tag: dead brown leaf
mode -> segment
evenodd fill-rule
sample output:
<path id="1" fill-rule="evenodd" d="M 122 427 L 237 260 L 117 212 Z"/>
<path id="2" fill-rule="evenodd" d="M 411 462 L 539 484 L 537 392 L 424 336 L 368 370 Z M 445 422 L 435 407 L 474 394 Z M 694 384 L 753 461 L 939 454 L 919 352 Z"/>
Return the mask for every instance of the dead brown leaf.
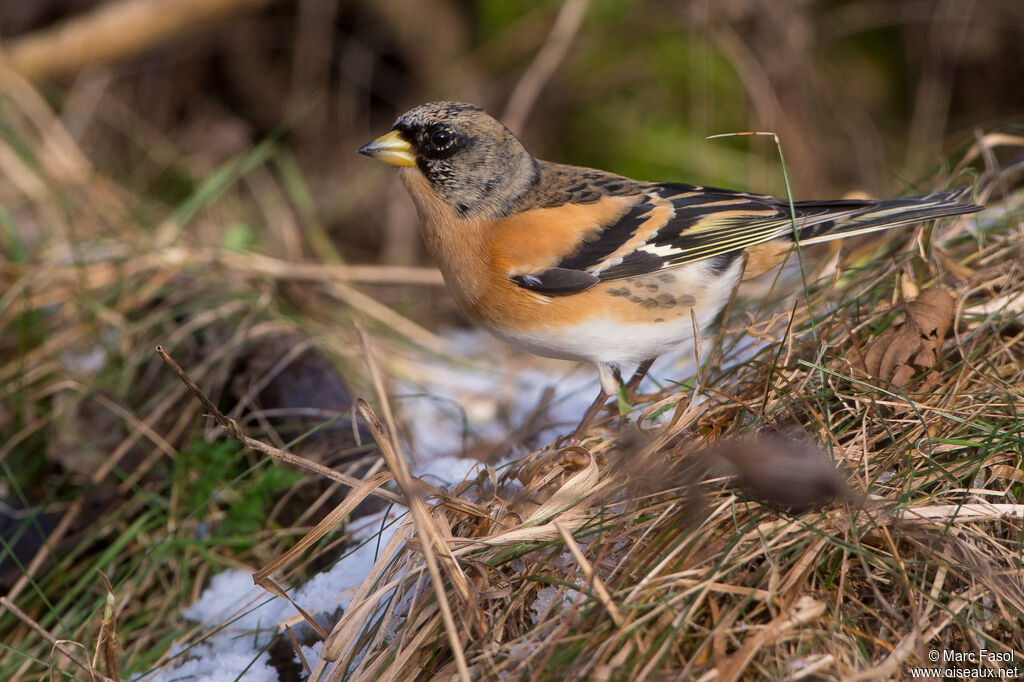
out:
<path id="1" fill-rule="evenodd" d="M 951 325 L 955 302 L 949 293 L 941 289 L 930 288 L 924 290 L 905 307 L 905 319 L 886 330 L 868 345 L 864 360 L 868 374 L 900 386 L 907 386 L 913 378 L 933 368 L 938 361 L 942 344 Z"/>

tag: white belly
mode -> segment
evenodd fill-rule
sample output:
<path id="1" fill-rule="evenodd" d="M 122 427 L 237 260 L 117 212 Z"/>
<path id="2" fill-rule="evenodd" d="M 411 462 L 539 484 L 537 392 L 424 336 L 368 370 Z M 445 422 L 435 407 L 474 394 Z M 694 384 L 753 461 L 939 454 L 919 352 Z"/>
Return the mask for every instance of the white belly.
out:
<path id="1" fill-rule="evenodd" d="M 628 367 L 691 343 L 711 324 L 732 293 L 733 285 L 740 275 L 741 262 L 737 261 L 725 272 L 713 278 L 705 263 L 696 263 L 670 270 L 677 277 L 673 291 L 677 296 L 692 295 L 696 305 L 675 311 L 675 315 L 656 322 L 626 322 L 602 315 L 600 310 L 581 323 L 570 326 L 540 326 L 527 330 L 492 327 L 491 331 L 498 337 L 519 348 L 542 356 Z"/>
<path id="2" fill-rule="evenodd" d="M 683 319 L 659 323 L 656 327 L 649 324 L 631 324 L 595 317 L 581 324 L 561 329 L 539 329 L 523 332 L 492 328 L 492 333 L 514 346 L 541 356 L 562 359 L 626 366 L 634 365 L 667 352 L 693 340 L 694 336 L 694 325 L 692 321 Z M 713 313 L 704 320 L 697 318 L 698 330 L 705 327 L 715 318 Z"/>

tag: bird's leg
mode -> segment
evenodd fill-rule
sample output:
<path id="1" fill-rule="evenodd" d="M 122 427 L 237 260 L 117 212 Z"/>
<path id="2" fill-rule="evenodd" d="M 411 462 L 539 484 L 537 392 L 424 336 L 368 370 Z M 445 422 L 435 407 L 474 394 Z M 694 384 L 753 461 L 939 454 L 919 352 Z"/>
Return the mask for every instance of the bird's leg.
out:
<path id="1" fill-rule="evenodd" d="M 636 398 L 636 392 L 643 379 L 647 374 L 656 358 L 650 358 L 641 362 L 628 382 L 623 383 L 620 378 L 618 390 L 616 393 L 617 402 L 622 423 L 625 424 L 627 415 L 632 411 L 633 404 Z"/>
<path id="2" fill-rule="evenodd" d="M 602 389 L 598 395 L 585 412 L 581 420 L 569 438 L 569 443 L 578 443 L 581 441 L 585 431 L 600 411 L 609 397 L 608 393 Z"/>
<path id="3" fill-rule="evenodd" d="M 641 362 L 632 376 L 625 386 L 627 399 L 632 404 L 635 397 L 635 393 L 643 379 L 646 376 L 654 362 L 655 358 L 650 358 Z"/>
<path id="4" fill-rule="evenodd" d="M 622 384 L 621 373 L 615 365 L 599 363 L 597 368 L 601 384 L 601 389 L 595 400 L 588 408 L 576 428 L 570 436 L 570 442 L 579 442 L 587 428 L 600 411 L 609 397 L 616 394 Z"/>

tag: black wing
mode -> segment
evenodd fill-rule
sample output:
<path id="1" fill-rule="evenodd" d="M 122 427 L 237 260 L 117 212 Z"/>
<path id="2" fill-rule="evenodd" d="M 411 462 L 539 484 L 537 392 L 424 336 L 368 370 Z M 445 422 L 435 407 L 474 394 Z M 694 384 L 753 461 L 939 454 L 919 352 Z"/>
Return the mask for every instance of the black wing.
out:
<path id="1" fill-rule="evenodd" d="M 513 278 L 522 287 L 548 295 L 564 295 L 581 292 L 600 282 L 640 275 L 711 258 L 711 268 L 724 270 L 745 248 L 778 239 L 794 240 L 794 224 L 800 243 L 809 244 L 890 228 L 941 217 L 973 212 L 982 208 L 964 201 L 964 189 L 917 197 L 889 200 L 795 201 L 795 221 L 788 202 L 767 196 L 679 184 L 650 184 L 627 211 L 592 238 L 581 242 L 575 251 L 547 271 Z"/>

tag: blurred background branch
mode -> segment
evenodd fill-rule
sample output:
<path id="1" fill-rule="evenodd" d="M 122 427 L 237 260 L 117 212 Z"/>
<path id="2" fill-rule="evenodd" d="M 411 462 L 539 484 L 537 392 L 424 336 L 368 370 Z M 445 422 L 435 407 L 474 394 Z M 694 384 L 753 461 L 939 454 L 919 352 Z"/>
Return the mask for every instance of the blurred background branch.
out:
<path id="1" fill-rule="evenodd" d="M 564 59 L 590 5 L 590 0 L 566 0 L 558 14 L 547 40 L 516 85 L 511 94 L 502 119 L 507 126 L 515 133 L 521 133 L 529 112 L 544 86 Z"/>
<path id="2" fill-rule="evenodd" d="M 268 4 L 272 0 L 117 0 L 97 7 L 86 13 L 71 16 L 50 27 L 11 41 L 5 50 L 9 66 L 31 79 L 45 79 L 76 74 L 84 70 L 125 58 L 182 35 L 201 26 L 243 11 Z"/>

